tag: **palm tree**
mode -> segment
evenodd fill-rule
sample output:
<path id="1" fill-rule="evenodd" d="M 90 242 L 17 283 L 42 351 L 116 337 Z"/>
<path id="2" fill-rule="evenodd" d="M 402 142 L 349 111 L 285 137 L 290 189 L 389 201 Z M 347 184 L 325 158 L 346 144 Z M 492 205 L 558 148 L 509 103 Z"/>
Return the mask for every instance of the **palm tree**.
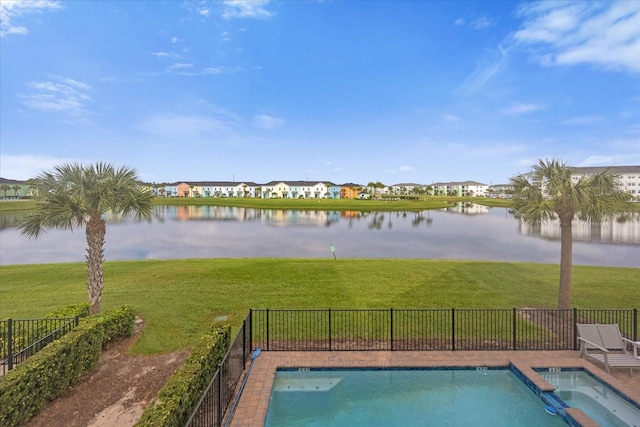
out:
<path id="1" fill-rule="evenodd" d="M 29 188 L 29 196 L 31 196 L 31 197 L 35 195 L 37 187 L 37 182 L 36 184 L 35 180 L 30 178 L 30 179 L 27 180 L 26 183 Z"/>
<path id="2" fill-rule="evenodd" d="M 620 190 L 617 175 L 606 171 L 583 176 L 574 181 L 570 169 L 566 164 L 555 160 L 547 161 L 539 160 L 538 164 L 533 166 L 530 173 L 517 176 L 511 179 L 513 187 L 513 210 L 516 217 L 527 223 L 537 225 L 545 221 L 558 218 L 560 222 L 561 236 L 560 275 L 558 308 L 568 310 L 571 306 L 572 250 L 572 221 L 577 215 L 578 219 L 599 222 L 604 218 L 633 209 L 630 200 L 630 195 Z"/>
<path id="3" fill-rule="evenodd" d="M 6 197 L 6 192 L 11 189 L 11 186 L 10 186 L 6 184 L 2 184 L 1 186 L 0 184 L 0 191 L 1 189 L 4 193 L 4 197 Z"/>
<path id="4" fill-rule="evenodd" d="M 17 185 L 15 185 L 10 188 L 13 190 L 14 190 L 16 198 L 18 195 L 18 193 L 21 188 L 21 186 Z"/>
<path id="5" fill-rule="evenodd" d="M 126 167 L 116 168 L 110 164 L 100 162 L 94 165 L 83 166 L 77 163 L 56 166 L 51 172 L 44 172 L 35 178 L 38 190 L 35 197 L 37 204 L 34 212 L 26 216 L 19 226 L 20 232 L 30 238 L 37 238 L 48 228 L 65 230 L 85 227 L 87 246 L 87 287 L 90 303 L 90 314 L 100 313 L 100 305 L 103 286 L 103 270 L 106 224 L 102 215 L 108 211 L 119 214 L 135 213 L 138 218 L 150 218 L 152 211 L 153 192 L 140 184 L 135 170 Z"/>

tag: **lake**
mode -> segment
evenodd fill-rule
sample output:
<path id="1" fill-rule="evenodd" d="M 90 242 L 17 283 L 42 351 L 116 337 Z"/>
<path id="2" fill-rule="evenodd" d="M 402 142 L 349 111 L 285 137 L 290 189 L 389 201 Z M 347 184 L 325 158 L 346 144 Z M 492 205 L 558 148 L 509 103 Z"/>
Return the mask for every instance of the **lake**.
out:
<path id="1" fill-rule="evenodd" d="M 507 209 L 460 203 L 456 207 L 418 212 L 295 211 L 206 206 L 155 206 L 152 220 L 142 221 L 107 214 L 106 260 L 133 260 L 156 259 L 272 257 L 343 259 L 348 258 L 415 258 L 533 262 L 558 264 L 560 255 L 560 229 L 557 221 L 531 227 L 514 218 Z M 573 261 L 577 265 L 640 267 L 640 215 L 610 220 L 596 226 L 576 220 L 574 224 L 574 240 Z M 84 261 L 86 246 L 84 230 L 64 231 L 51 230 L 37 240 L 31 240 L 21 235 L 16 228 L 22 213 L 0 214 L 0 265 L 71 262 Z"/>

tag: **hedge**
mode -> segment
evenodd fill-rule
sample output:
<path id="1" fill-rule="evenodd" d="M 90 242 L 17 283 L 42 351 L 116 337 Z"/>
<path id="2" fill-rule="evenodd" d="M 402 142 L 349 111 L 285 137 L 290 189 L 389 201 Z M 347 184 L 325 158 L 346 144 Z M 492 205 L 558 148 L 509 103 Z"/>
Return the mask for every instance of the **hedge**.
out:
<path id="1" fill-rule="evenodd" d="M 88 302 L 82 303 L 70 304 L 60 309 L 55 310 L 48 313 L 44 318 L 68 318 L 77 317 L 84 318 L 90 315 L 89 314 L 90 306 Z"/>
<path id="2" fill-rule="evenodd" d="M 155 403 L 147 408 L 135 427 L 167 427 L 184 426 L 206 389 L 229 348 L 231 329 L 229 325 L 214 325 L 208 334 L 202 337 L 185 362 L 172 376 L 158 394 Z"/>
<path id="3" fill-rule="evenodd" d="M 86 318 L 80 325 L 59 339 L 55 341 L 2 377 L 0 377 L 0 425 L 8 427 L 23 425 L 35 414 L 76 382 L 84 374 L 94 368 L 98 360 L 104 344 L 113 339 L 131 335 L 135 324 L 135 310 L 129 306 L 123 306 L 112 310 Z"/>

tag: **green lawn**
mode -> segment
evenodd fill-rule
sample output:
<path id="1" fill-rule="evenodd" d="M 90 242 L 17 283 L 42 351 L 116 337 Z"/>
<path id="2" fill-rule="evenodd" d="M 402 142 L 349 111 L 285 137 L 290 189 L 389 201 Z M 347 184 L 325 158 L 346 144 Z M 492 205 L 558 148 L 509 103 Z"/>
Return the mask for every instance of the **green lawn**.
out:
<path id="1" fill-rule="evenodd" d="M 340 211 L 347 211 L 351 210 L 363 212 L 378 211 L 416 211 L 428 209 L 438 209 L 451 206 L 452 200 L 446 200 L 445 198 L 416 200 L 370 200 L 348 199 L 270 199 L 248 198 L 156 198 L 154 202 L 159 205 L 208 205 L 241 207 L 261 209 L 315 210 Z"/>
<path id="2" fill-rule="evenodd" d="M 214 321 L 217 316 L 227 315 L 234 326 L 238 326 L 250 308 L 454 308 L 556 307 L 559 266 L 544 264 L 424 260 L 375 260 L 355 259 L 327 260 L 305 259 L 192 259 L 188 260 L 105 262 L 105 287 L 102 302 L 102 310 L 125 304 L 132 304 L 146 323 L 146 329 L 132 351 L 143 354 L 160 353 L 188 347 L 194 343 Z M 52 310 L 73 303 L 87 301 L 84 263 L 0 266 L 0 318 L 21 318 L 40 317 Z M 573 303 L 578 308 L 631 308 L 640 306 L 638 288 L 640 269 L 574 266 Z"/>
<path id="3" fill-rule="evenodd" d="M 363 212 L 378 211 L 417 211 L 429 209 L 438 209 L 448 207 L 457 202 L 465 202 L 497 207 L 510 207 L 512 203 L 508 200 L 468 197 L 422 197 L 418 200 L 369 200 L 347 199 L 267 199 L 245 198 L 166 198 L 158 197 L 153 202 L 158 205 L 198 205 L 243 207 L 261 209 L 325 210 L 347 211 L 351 210 Z M 0 213 L 28 210 L 35 208 L 35 202 L 31 200 L 22 201 L 0 201 Z"/>

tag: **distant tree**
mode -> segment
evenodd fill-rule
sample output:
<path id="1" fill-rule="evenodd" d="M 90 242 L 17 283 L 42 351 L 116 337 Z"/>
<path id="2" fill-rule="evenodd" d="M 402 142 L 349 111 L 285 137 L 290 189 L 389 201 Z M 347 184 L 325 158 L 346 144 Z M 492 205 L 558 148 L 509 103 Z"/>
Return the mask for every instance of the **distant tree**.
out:
<path id="1" fill-rule="evenodd" d="M 8 196 L 6 195 L 7 191 L 11 189 L 11 186 L 10 186 L 6 184 L 2 184 L 1 186 L 0 184 L 0 191 L 1 189 L 4 193 L 4 197 Z"/>
<path id="2" fill-rule="evenodd" d="M 13 189 L 15 193 L 15 196 L 18 196 L 18 193 L 21 188 L 21 186 L 17 185 L 15 185 L 10 188 Z"/>
<path id="3" fill-rule="evenodd" d="M 574 181 L 569 167 L 564 163 L 555 160 L 539 161 L 529 173 L 517 176 L 511 179 L 513 186 L 513 210 L 516 217 L 527 223 L 537 225 L 548 220 L 559 218 L 561 233 L 560 275 L 558 309 L 569 309 L 571 305 L 572 263 L 572 222 L 576 216 L 582 220 L 598 222 L 615 214 L 633 210 L 633 206 L 630 201 L 630 195 L 620 190 L 617 175 L 606 171 L 583 176 Z"/>
<path id="4" fill-rule="evenodd" d="M 153 194 L 151 190 L 140 185 L 136 172 L 126 167 L 116 168 L 108 163 L 101 163 L 85 166 L 76 163 L 57 166 L 50 172 L 44 172 L 34 179 L 39 192 L 34 196 L 37 202 L 35 210 L 24 218 L 19 226 L 21 233 L 31 238 L 37 238 L 48 228 L 65 230 L 84 227 L 87 241 L 87 286 L 90 303 L 90 314 L 99 313 L 103 286 L 103 270 L 106 223 L 102 216 L 107 212 L 126 215 L 133 212 L 139 217 L 151 217 Z"/>
<path id="5" fill-rule="evenodd" d="M 26 183 L 29 188 L 29 196 L 33 196 L 36 194 L 37 184 L 35 180 L 33 179 L 28 179 L 26 182 Z"/>

